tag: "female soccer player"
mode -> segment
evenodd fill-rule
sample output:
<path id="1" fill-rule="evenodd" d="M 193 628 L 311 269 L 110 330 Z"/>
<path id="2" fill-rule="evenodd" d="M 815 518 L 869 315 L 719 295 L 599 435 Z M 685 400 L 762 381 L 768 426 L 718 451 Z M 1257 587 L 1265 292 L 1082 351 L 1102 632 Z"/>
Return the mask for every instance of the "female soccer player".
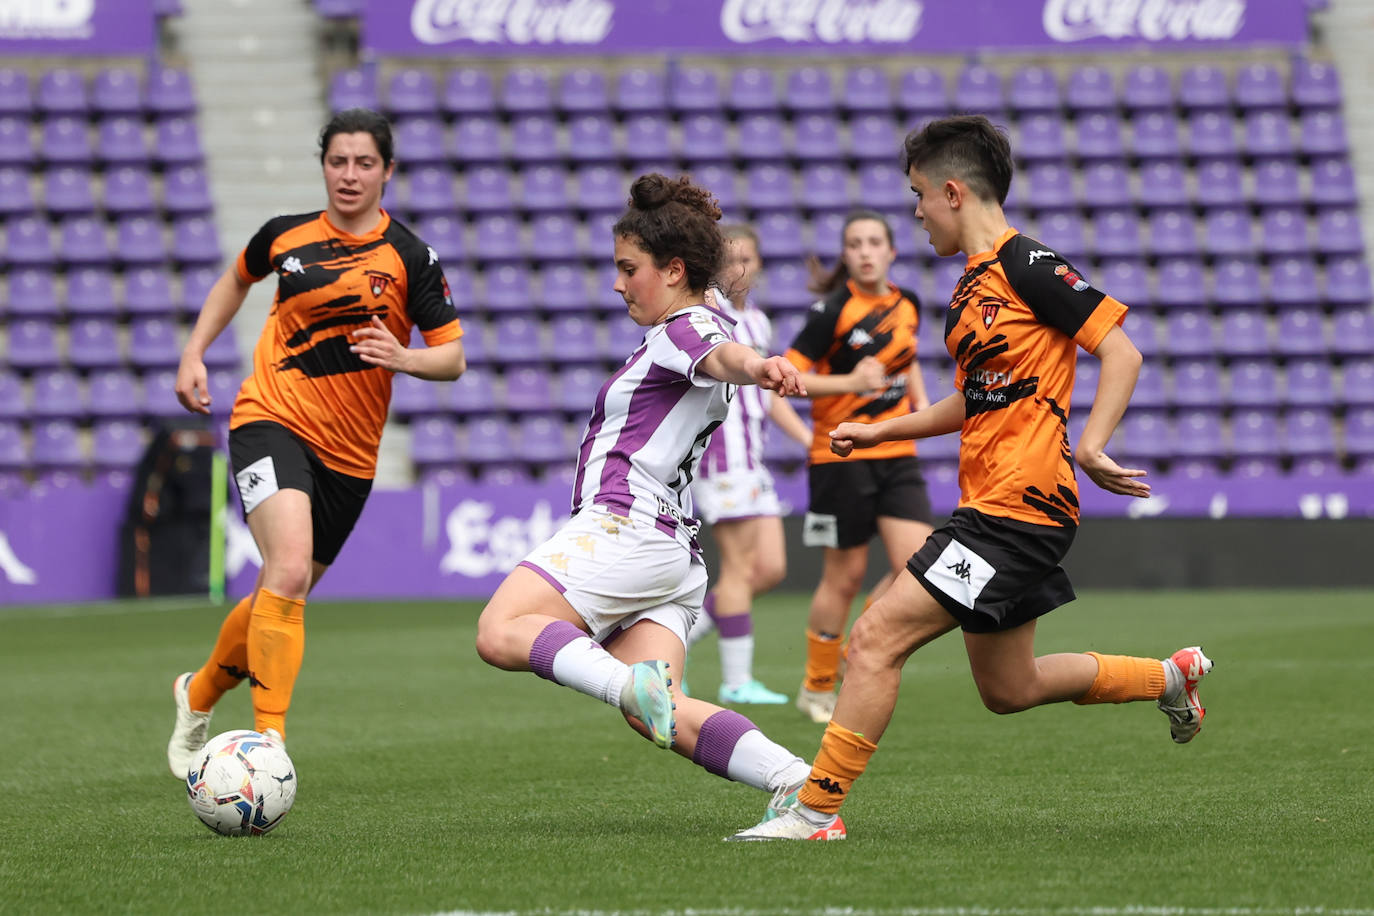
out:
<path id="1" fill-rule="evenodd" d="M 199 669 L 174 679 L 176 722 L 167 752 L 171 773 L 184 779 L 190 760 L 205 742 L 211 711 L 224 692 L 246 679 L 250 681 L 256 731 L 285 736 L 285 719 L 303 655 L 305 597 L 334 560 L 358 518 L 369 493 L 395 372 L 444 382 L 458 378 L 465 368 L 461 326 L 435 252 L 380 207 L 381 195 L 394 169 L 392 131 L 382 115 L 361 108 L 337 113 L 322 130 L 319 147 L 327 201 L 325 210 L 269 219 L 211 289 L 184 350 L 176 379 L 176 396 L 187 410 L 208 415 L 210 404 L 203 353 L 238 312 L 252 284 L 275 273 L 278 293 L 254 352 L 253 369 L 240 390 L 230 418 L 229 451 L 246 521 L 264 559 L 254 590 L 228 613 L 208 661 Z M 406 348 L 412 326 L 421 328 L 427 348 Z"/>
<path id="2" fill-rule="evenodd" d="M 868 543 L 880 534 L 892 569 L 871 591 L 876 598 L 930 533 L 932 516 L 928 496 L 912 441 L 894 442 L 849 459 L 832 453 L 827 432 L 843 421 L 871 423 L 906 415 L 929 404 L 915 353 L 919 310 L 916 294 L 891 284 L 887 274 L 896 256 L 892 230 L 880 213 L 860 209 L 848 215 L 842 230 L 842 253 L 836 267 L 827 274 L 813 261 L 814 289 L 823 295 L 786 355 L 801 371 L 812 402 L 813 430 L 809 459 L 809 510 L 804 521 L 803 543 L 825 549 L 821 576 L 812 599 L 808 621 L 806 667 L 796 706 L 816 723 L 828 722 L 833 712 L 844 630 L 868 566 Z"/>
<path id="3" fill-rule="evenodd" d="M 784 433 L 806 446 L 811 443 L 811 432 L 787 400 L 753 386 L 738 389 L 724 423 L 714 432 L 704 453 L 691 493 L 716 542 L 720 560 L 719 575 L 688 638 L 689 648 L 713 627 L 718 629 L 722 681 L 718 694 L 719 702 L 733 704 L 786 704 L 788 696 L 768 689 L 752 675 L 754 644 L 751 615 L 752 598 L 776 586 L 785 575 L 786 559 L 781 512 L 772 477 L 763 461 L 764 419 L 772 419 Z M 723 227 L 726 244 L 726 266 L 720 290 L 714 290 L 718 307 L 734 322 L 734 339 L 765 356 L 770 350 L 773 332 L 768 317 L 749 299 L 761 266 L 757 233 L 750 227 L 739 224 Z"/>
<path id="4" fill-rule="evenodd" d="M 914 651 L 944 633 L 961 628 L 975 683 L 987 708 L 1002 715 L 1068 699 L 1080 704 L 1153 700 L 1167 714 L 1174 742 L 1187 743 L 1198 733 L 1204 715 L 1196 685 L 1213 665 L 1198 647 L 1185 648 L 1164 660 L 1086 653 L 1033 654 L 1036 619 L 1075 597 L 1061 563 L 1079 523 L 1075 461 L 1095 484 L 1111 492 L 1139 498 L 1149 497 L 1144 471 L 1119 467 L 1103 450 L 1126 408 L 1142 358 L 1121 327 L 1127 306 L 1095 289 L 1053 249 L 1010 228 L 1002 210 L 1013 172 L 1008 140 L 982 116 L 960 116 L 933 122 L 905 139 L 905 165 L 918 202 L 915 212 L 938 255 L 967 254 L 967 269 L 954 291 L 945 324 L 948 349 L 957 362 L 956 393 L 915 414 L 870 425 L 843 423 L 829 432 L 836 455 L 885 443 L 960 431 L 960 503 L 948 524 L 936 531 L 852 629 L 847 676 L 811 772 L 791 804 L 773 804 L 760 825 L 735 835 L 740 840 L 841 838 L 846 832 L 838 811 L 875 750 L 892 716 L 904 663 Z M 1100 380 L 1084 431 L 1074 450 L 1067 439 L 1067 419 L 1078 345 L 1101 360 Z"/>
<path id="5" fill-rule="evenodd" d="M 802 393 L 798 372 L 782 357 L 766 358 L 731 339 L 730 319 L 704 303 L 708 283 L 719 271 L 724 249 L 715 199 L 687 179 L 648 174 L 633 182 L 628 208 L 613 227 L 617 292 L 624 298 L 632 321 L 647 329 L 644 340 L 599 392 L 579 451 L 570 522 L 523 560 L 501 584 L 478 619 L 477 650 L 483 661 L 504 670 L 532 672 L 617 707 L 636 730 L 718 775 L 777 793 L 801 781 L 806 763 L 768 739 L 743 715 L 682 695 L 667 674 L 683 665 L 686 636 L 708 587 L 688 488 L 709 436 L 725 419 L 733 385 L 756 385 L 787 395 Z"/>

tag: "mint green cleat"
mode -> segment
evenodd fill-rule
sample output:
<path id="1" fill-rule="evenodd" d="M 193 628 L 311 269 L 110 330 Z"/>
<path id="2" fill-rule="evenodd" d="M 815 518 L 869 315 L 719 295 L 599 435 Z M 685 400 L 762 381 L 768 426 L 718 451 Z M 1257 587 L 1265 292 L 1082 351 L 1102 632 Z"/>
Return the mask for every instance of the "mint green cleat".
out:
<path id="1" fill-rule="evenodd" d="M 787 695 L 770 690 L 757 680 L 750 680 L 741 685 L 733 687 L 722 685 L 718 694 L 719 703 L 726 704 L 778 705 L 787 703 L 788 699 Z"/>
<path id="2" fill-rule="evenodd" d="M 631 672 L 621 695 L 620 708 L 627 714 L 639 719 L 649 730 L 651 740 L 658 746 L 666 749 L 672 746 L 675 734 L 674 709 L 670 691 L 671 680 L 667 675 L 670 663 L 655 660 L 636 663 L 630 666 Z"/>

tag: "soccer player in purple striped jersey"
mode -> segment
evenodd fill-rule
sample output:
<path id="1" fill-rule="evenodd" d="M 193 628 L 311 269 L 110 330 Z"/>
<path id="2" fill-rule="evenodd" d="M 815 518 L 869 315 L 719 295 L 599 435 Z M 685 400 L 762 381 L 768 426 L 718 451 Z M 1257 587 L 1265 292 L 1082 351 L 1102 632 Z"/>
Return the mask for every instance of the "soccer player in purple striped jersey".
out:
<path id="1" fill-rule="evenodd" d="M 686 636 L 707 592 L 707 580 L 688 488 L 709 437 L 726 416 L 736 386 L 756 385 L 786 396 L 805 393 L 796 369 L 782 357 L 765 357 L 732 339 L 731 320 L 706 302 L 707 286 L 720 272 L 726 245 L 717 224 L 721 213 L 711 193 L 682 178 L 648 174 L 634 181 L 627 210 L 613 227 L 617 291 L 624 298 L 631 319 L 647 330 L 642 342 L 600 389 L 580 448 L 569 522 L 517 566 L 497 589 L 479 618 L 476 650 L 484 661 L 500 669 L 532 672 L 617 707 L 632 727 L 660 747 L 673 749 L 714 774 L 772 792 L 776 803 L 799 786 L 809 768 L 799 757 L 769 739 L 744 715 L 683 695 L 668 674 L 683 669 Z"/>

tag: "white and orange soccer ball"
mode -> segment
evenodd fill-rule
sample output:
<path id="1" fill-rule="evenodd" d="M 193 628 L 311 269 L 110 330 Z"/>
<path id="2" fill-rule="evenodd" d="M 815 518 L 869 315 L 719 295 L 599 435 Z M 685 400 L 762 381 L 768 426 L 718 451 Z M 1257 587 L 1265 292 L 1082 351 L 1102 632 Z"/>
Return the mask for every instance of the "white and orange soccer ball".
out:
<path id="1" fill-rule="evenodd" d="M 219 834 L 232 836 L 261 835 L 273 830 L 291 809 L 297 790 L 297 780 L 295 768 L 282 743 L 275 738 L 252 731 L 236 730 L 217 735 L 194 757 L 186 778 L 188 801 L 195 814 L 205 825 Z"/>

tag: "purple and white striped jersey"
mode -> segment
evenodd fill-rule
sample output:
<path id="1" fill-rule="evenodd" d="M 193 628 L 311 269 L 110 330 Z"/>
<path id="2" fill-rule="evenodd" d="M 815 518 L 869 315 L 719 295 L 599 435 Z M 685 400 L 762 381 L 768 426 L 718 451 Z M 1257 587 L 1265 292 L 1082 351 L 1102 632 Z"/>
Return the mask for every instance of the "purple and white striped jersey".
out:
<path id="1" fill-rule="evenodd" d="M 701 304 L 678 311 L 665 322 L 649 328 L 642 343 L 600 389 L 580 447 L 572 501 L 573 515 L 589 504 L 604 506 L 616 513 L 651 522 L 695 552 L 699 550 L 695 537 L 701 525 L 694 517 L 689 487 L 709 435 L 726 417 L 733 386 L 697 372 L 700 360 L 722 343 L 732 340 L 730 317 Z"/>
<path id="2" fill-rule="evenodd" d="M 736 471 L 754 470 L 763 466 L 763 450 L 772 393 L 757 386 L 742 386 L 735 395 L 724 423 L 713 433 L 701 461 L 700 477 L 707 478 Z M 772 344 L 772 329 L 770 319 L 759 309 L 748 305 L 742 310 L 736 309 L 727 297 L 716 293 L 716 301 L 722 312 L 734 321 L 734 340 L 752 348 L 762 356 L 768 357 Z"/>

